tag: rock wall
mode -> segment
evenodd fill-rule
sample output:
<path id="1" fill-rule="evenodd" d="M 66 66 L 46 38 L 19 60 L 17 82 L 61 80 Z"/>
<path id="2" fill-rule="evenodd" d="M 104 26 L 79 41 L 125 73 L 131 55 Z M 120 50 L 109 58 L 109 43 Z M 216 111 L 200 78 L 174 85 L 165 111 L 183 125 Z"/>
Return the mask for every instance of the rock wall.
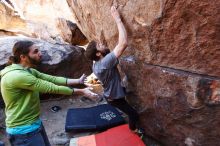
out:
<path id="1" fill-rule="evenodd" d="M 120 61 L 121 72 L 128 87 L 128 99 L 139 112 L 141 115 L 141 124 L 145 129 L 147 134 L 155 138 L 165 145 L 170 146 L 176 145 L 181 146 L 219 145 L 220 142 L 218 138 L 220 134 L 219 130 L 220 106 L 214 100 L 220 100 L 220 34 L 219 24 L 220 20 L 220 1 L 216 0 L 153 0 L 108 0 L 104 1 L 98 0 L 67 0 L 72 9 L 77 25 L 89 40 L 94 40 L 102 42 L 107 42 L 108 47 L 112 50 L 117 42 L 118 34 L 116 25 L 110 15 L 110 8 L 112 4 L 117 5 L 128 32 L 129 45 L 122 57 Z"/>
<path id="2" fill-rule="evenodd" d="M 57 28 L 59 28 L 59 33 L 61 37 L 62 37 L 64 41 L 70 44 L 75 45 L 80 45 L 82 46 L 87 44 L 88 42 L 87 38 L 85 37 L 81 31 L 77 26 L 76 24 L 68 20 L 62 18 L 58 18 L 57 21 Z"/>
<path id="3" fill-rule="evenodd" d="M 26 27 L 26 24 L 24 20 L 20 18 L 20 16 L 15 14 L 14 9 L 6 5 L 5 4 L 0 2 L 0 22 L 1 20 L 0 26 L 0 30 L 6 30 L 14 32 L 12 31 L 18 31 L 18 30 L 23 28 Z"/>
<path id="4" fill-rule="evenodd" d="M 146 133 L 159 141 L 166 146 L 176 146 L 174 145 L 183 146 L 219 146 L 219 141 L 218 137 L 220 136 L 219 127 L 220 121 L 218 120 L 220 117 L 220 105 L 213 105 L 210 99 L 215 96 L 219 96 L 220 87 L 220 83 L 219 79 L 209 77 L 173 69 L 146 64 L 138 64 L 130 58 L 125 57 L 120 60 L 121 67 L 123 72 L 126 72 L 127 78 L 130 85 L 129 89 L 128 99 L 132 104 L 140 113 L 141 124 L 145 129 Z"/>
<path id="5" fill-rule="evenodd" d="M 0 36 L 15 35 L 21 35 L 34 38 L 37 38 L 55 43 L 55 42 L 64 43 L 68 43 L 74 45 L 85 45 L 88 41 L 86 37 L 82 33 L 74 23 L 75 21 L 68 6 L 66 1 L 62 1 L 56 0 L 52 1 L 32 0 L 26 0 L 22 1 L 14 0 L 9 1 L 4 1 L 0 2 L 0 22 L 1 20 L 0 29 Z"/>
<path id="6" fill-rule="evenodd" d="M 215 76 L 220 76 L 220 67 L 217 63 L 220 61 L 219 54 L 220 53 L 219 46 L 219 33 L 220 31 L 218 26 L 220 18 L 219 13 L 219 8 L 220 2 L 217 0 L 210 1 L 204 0 L 188 0 L 186 1 L 182 0 L 178 1 L 174 0 L 157 0 L 153 1 L 147 0 L 132 1 L 120 0 L 118 3 L 123 18 L 128 31 L 130 46 L 134 46 L 133 55 L 140 60 L 151 64 L 155 64 L 202 74 L 207 74 Z M 112 0 L 110 0 L 103 2 L 99 0 L 93 1 L 92 0 L 86 1 L 77 0 L 75 1 L 68 0 L 72 8 L 75 15 L 76 22 L 81 30 L 88 38 L 90 40 L 94 39 L 99 41 L 106 40 L 111 50 L 117 40 L 117 28 L 110 14 L 110 5 L 112 4 Z"/>

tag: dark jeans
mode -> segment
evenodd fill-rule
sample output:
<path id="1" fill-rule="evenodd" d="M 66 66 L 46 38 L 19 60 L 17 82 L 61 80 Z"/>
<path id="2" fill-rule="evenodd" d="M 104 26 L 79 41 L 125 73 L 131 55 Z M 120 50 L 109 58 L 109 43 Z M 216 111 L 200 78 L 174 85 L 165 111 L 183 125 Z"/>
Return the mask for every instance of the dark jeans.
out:
<path id="1" fill-rule="evenodd" d="M 126 114 L 128 115 L 129 121 L 129 127 L 131 130 L 135 130 L 137 127 L 137 123 L 139 119 L 139 115 L 138 115 L 137 111 L 132 108 L 125 99 L 126 98 L 122 98 L 120 99 L 108 100 L 108 103 L 113 106 L 116 107 Z"/>
<path id="2" fill-rule="evenodd" d="M 8 134 L 9 140 L 11 144 L 11 146 L 50 146 L 50 144 L 46 133 L 43 125 L 40 125 L 42 126 L 38 129 L 32 132 L 26 134 L 22 134 L 14 135 Z"/>
<path id="3" fill-rule="evenodd" d="M 1 140 L 0 142 L 0 146 L 5 146 L 3 142 Z"/>

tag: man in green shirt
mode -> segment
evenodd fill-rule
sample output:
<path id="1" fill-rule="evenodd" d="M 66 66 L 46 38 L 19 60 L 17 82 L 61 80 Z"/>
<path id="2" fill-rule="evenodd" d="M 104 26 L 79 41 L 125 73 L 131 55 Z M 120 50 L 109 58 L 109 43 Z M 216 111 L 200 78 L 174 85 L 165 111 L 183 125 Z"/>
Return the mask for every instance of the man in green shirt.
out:
<path id="1" fill-rule="evenodd" d="M 95 93 L 91 92 L 89 88 L 79 89 L 67 87 L 69 85 L 82 84 L 84 83 L 85 75 L 84 75 L 78 79 L 69 79 L 62 77 L 58 77 L 45 74 L 38 71 L 34 68 L 40 63 L 41 59 L 41 54 L 37 46 L 33 42 L 29 41 L 20 41 L 14 44 L 13 51 L 13 55 L 9 59 L 11 64 L 1 71 L 1 92 L 5 103 L 6 121 L 7 132 L 9 136 L 9 140 L 12 146 L 50 146 L 50 144 L 40 118 L 40 104 L 39 93 L 48 93 L 69 95 L 76 94 L 81 94 L 90 98 L 96 98 L 97 95 Z"/>

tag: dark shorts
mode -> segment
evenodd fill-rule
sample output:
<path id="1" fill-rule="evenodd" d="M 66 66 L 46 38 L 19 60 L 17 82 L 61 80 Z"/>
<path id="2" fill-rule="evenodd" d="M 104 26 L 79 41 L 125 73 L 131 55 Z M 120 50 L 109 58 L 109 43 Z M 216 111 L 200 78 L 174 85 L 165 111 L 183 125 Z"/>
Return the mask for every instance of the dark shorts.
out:
<path id="1" fill-rule="evenodd" d="M 38 129 L 32 132 L 25 134 L 20 134 L 14 135 L 8 134 L 8 136 L 11 146 L 50 146 L 50 144 L 47 136 L 43 125 L 41 125 Z"/>

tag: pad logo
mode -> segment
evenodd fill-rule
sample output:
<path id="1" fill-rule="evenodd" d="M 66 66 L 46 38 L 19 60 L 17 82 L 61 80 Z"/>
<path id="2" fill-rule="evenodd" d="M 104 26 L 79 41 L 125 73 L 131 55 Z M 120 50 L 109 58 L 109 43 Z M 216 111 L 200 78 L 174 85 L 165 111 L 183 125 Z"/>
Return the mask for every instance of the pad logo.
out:
<path id="1" fill-rule="evenodd" d="M 111 111 L 106 111 L 108 112 L 104 112 L 100 114 L 101 119 L 104 119 L 109 121 L 116 117 L 116 114 Z"/>

